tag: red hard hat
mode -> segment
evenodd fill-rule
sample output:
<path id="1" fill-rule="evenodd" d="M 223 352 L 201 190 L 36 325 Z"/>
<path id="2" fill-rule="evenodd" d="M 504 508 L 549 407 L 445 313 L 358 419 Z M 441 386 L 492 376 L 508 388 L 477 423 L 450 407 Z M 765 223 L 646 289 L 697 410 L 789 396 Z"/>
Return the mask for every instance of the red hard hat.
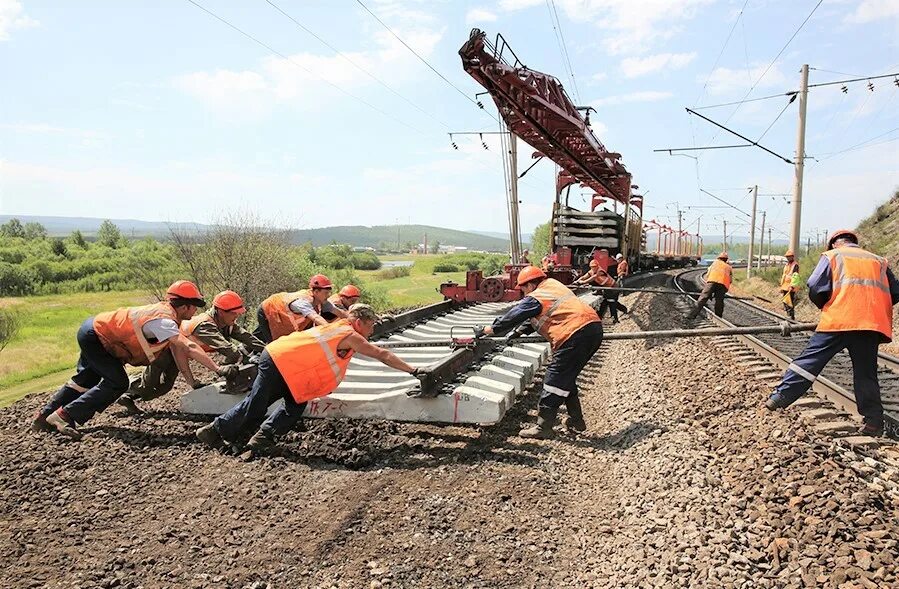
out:
<path id="1" fill-rule="evenodd" d="M 359 297 L 361 296 L 361 292 L 358 287 L 351 284 L 347 284 L 339 291 L 339 295 L 348 298 Z"/>
<path id="2" fill-rule="evenodd" d="M 223 311 L 230 312 L 235 312 L 242 314 L 247 311 L 241 298 L 236 292 L 230 290 L 226 290 L 217 294 L 213 299 L 213 306 Z"/>
<path id="3" fill-rule="evenodd" d="M 827 249 L 832 249 L 832 245 L 835 240 L 840 237 L 844 236 L 851 237 L 853 241 L 857 244 L 859 241 L 858 235 L 854 231 L 846 229 L 842 229 L 832 232 L 829 236 L 827 242 Z"/>
<path id="4" fill-rule="evenodd" d="M 197 306 L 205 306 L 205 302 L 197 286 L 192 282 L 185 280 L 178 280 L 170 285 L 166 292 L 169 299 L 187 299 L 195 302 Z"/>
<path id="5" fill-rule="evenodd" d="M 333 287 L 332 283 L 328 277 L 322 274 L 316 274 L 310 278 L 309 283 L 309 288 L 322 288 L 329 289 Z"/>
<path id="6" fill-rule="evenodd" d="M 546 274 L 541 269 L 533 266 L 527 266 L 518 273 L 517 284 L 519 287 L 526 283 L 539 279 L 546 279 Z"/>

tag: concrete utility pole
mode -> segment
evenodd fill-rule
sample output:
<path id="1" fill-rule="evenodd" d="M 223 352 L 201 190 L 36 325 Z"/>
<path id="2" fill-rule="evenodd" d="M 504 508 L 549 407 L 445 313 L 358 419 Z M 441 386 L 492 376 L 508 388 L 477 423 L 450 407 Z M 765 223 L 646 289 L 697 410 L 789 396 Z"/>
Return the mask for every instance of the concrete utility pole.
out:
<path id="1" fill-rule="evenodd" d="M 805 149 L 806 120 L 808 85 L 809 65 L 802 65 L 799 98 L 799 115 L 797 147 L 795 158 L 795 173 L 792 204 L 792 222 L 790 242 L 789 247 L 794 251 L 798 251 L 800 243 L 801 207 L 802 198 Z"/>
<path id="2" fill-rule="evenodd" d="M 509 184 L 509 202 L 510 244 L 511 264 L 518 264 L 520 260 L 521 252 L 519 221 L 518 182 L 517 161 L 517 138 L 510 128 L 503 126 L 508 133 L 509 148 L 507 154 L 508 162 Z"/>
<path id="3" fill-rule="evenodd" d="M 762 216 L 761 227 L 759 245 L 759 258 L 757 268 L 759 271 L 761 268 L 761 262 L 762 254 L 764 247 L 765 222 L 766 218 L 766 211 L 761 211 Z"/>
<path id="4" fill-rule="evenodd" d="M 681 248 L 682 238 L 682 211 L 678 208 L 678 225 L 677 248 L 677 255 L 680 256 L 682 252 L 682 246 Z"/>
<path id="5" fill-rule="evenodd" d="M 754 247 L 755 227 L 758 187 L 756 184 L 753 188 L 752 213 L 751 218 L 750 239 L 748 252 L 747 275 L 747 279 L 751 277 L 751 272 L 753 261 Z"/>
<path id="6" fill-rule="evenodd" d="M 725 251 L 727 250 L 727 224 L 726 220 L 723 220 L 723 239 L 722 250 Z"/>
<path id="7" fill-rule="evenodd" d="M 769 226 L 768 231 L 768 242 L 767 253 L 769 261 L 770 262 L 771 251 L 772 237 L 772 230 Z"/>

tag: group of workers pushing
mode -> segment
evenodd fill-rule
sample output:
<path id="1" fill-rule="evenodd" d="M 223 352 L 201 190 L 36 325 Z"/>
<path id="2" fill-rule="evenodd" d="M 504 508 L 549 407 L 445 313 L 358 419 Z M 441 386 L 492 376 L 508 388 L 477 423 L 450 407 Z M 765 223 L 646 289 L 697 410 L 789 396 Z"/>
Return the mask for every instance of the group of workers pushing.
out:
<path id="1" fill-rule="evenodd" d="M 163 302 L 102 313 L 83 322 L 76 336 L 81 351 L 76 373 L 34 417 L 31 426 L 36 431 L 56 431 L 78 440 L 83 435 L 77 428 L 118 400 L 131 413 L 141 412 L 134 401 L 154 399 L 170 390 L 179 371 L 194 389 L 202 385 L 191 372 L 190 358 L 226 379 L 239 371 L 238 363 L 252 355 L 259 365 L 250 393 L 231 409 L 197 431 L 197 437 L 209 446 L 234 445 L 245 429 L 258 426 L 246 446 L 255 450 L 268 448 L 301 419 L 307 401 L 330 394 L 343 380 L 350 360 L 356 352 L 417 377 L 425 377 L 425 370 L 411 365 L 389 351 L 368 342 L 378 318 L 371 306 L 357 303 L 361 291 L 350 284 L 332 297 L 332 283 L 324 274 L 311 277 L 308 290 L 273 295 L 259 305 L 257 329 L 251 334 L 238 327 L 235 320 L 246 311 L 239 294 L 228 290 L 214 296 L 212 310 L 195 315 L 206 304 L 196 285 L 183 279 L 171 284 Z M 852 361 L 858 410 L 864 419 L 863 434 L 880 435 L 883 429 L 883 413 L 877 376 L 877 350 L 880 343 L 892 341 L 892 306 L 899 301 L 899 286 L 885 259 L 859 247 L 856 233 L 842 229 L 829 236 L 826 249 L 808 282 L 810 300 L 822 311 L 819 323 L 805 350 L 791 364 L 765 405 L 771 410 L 785 408 L 805 393 L 832 357 L 847 348 Z M 577 377 L 601 345 L 603 334 L 601 316 L 607 307 L 617 320 L 615 294 L 598 312 L 539 267 L 527 266 L 516 277 L 524 298 L 490 326 L 478 328 L 475 336 L 518 336 L 535 330 L 551 343 L 553 358 L 546 370 L 539 399 L 537 424 L 519 431 L 521 437 L 553 438 L 557 414 L 563 403 L 567 411 L 566 428 L 579 432 L 587 429 L 580 401 Z M 720 317 L 733 272 L 724 252 L 710 266 L 693 318 L 709 298 L 715 297 L 715 311 Z M 616 280 L 596 262 L 573 285 L 615 286 Z M 781 286 L 793 306 L 799 268 L 789 255 Z M 619 281 L 630 273 L 626 261 L 618 255 L 615 270 Z M 130 382 L 123 365 L 146 366 L 144 372 Z M 281 398 L 284 405 L 262 422 L 268 407 Z M 221 354 L 223 365 L 214 361 L 208 352 Z"/>

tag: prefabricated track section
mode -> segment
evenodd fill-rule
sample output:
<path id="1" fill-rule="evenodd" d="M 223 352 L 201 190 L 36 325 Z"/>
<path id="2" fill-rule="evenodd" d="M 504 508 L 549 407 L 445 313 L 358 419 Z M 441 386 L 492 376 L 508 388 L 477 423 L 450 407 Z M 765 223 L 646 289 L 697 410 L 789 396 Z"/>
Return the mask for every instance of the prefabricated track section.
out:
<path id="1" fill-rule="evenodd" d="M 450 385 L 446 393 L 429 398 L 414 396 L 418 380 L 405 373 L 390 368 L 373 359 L 356 354 L 351 361 L 344 380 L 332 394 L 309 403 L 305 414 L 310 417 L 336 417 L 418 422 L 489 424 L 499 422 L 515 401 L 549 358 L 549 345 L 545 343 L 513 343 L 497 348 L 464 370 Z M 498 302 L 477 304 L 425 320 L 386 338 L 386 342 L 410 342 L 472 336 L 474 327 L 490 324 L 515 304 Z M 185 413 L 214 415 L 221 414 L 245 397 L 245 393 L 227 395 L 224 383 L 217 383 L 183 394 L 180 406 Z M 396 354 L 415 367 L 426 367 L 447 358 L 453 351 L 449 346 L 393 349 Z M 592 293 L 580 297 L 590 305 L 598 299 Z"/>

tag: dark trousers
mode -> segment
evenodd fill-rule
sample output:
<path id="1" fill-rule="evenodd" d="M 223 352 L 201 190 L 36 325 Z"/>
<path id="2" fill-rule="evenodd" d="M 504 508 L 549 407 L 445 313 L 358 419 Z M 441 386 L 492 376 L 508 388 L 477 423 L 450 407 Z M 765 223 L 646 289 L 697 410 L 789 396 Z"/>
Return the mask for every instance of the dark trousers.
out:
<path id="1" fill-rule="evenodd" d="M 274 363 L 268 351 L 264 350 L 260 357 L 257 375 L 250 392 L 242 401 L 214 420 L 214 426 L 222 438 L 229 442 L 235 442 L 246 425 L 259 423 L 263 419 L 269 406 L 279 399 L 283 399 L 285 404 L 263 422 L 258 430 L 271 437 L 287 433 L 302 417 L 307 403 L 296 403 L 287 385 Z"/>
<path id="2" fill-rule="evenodd" d="M 691 320 L 700 314 L 700 309 L 704 306 L 709 299 L 714 297 L 714 312 L 719 317 L 723 317 L 724 305 L 724 300 L 727 289 L 723 284 L 712 282 L 707 282 L 702 291 L 699 298 L 696 302 L 696 306 L 688 316 Z"/>
<path id="3" fill-rule="evenodd" d="M 128 390 L 121 396 L 133 400 L 140 399 L 144 401 L 149 401 L 165 395 L 172 390 L 179 374 L 179 370 L 170 349 L 166 349 L 148 366 L 144 369 L 140 375 L 131 379 Z"/>
<path id="4" fill-rule="evenodd" d="M 783 304 L 784 309 L 790 319 L 795 319 L 795 292 L 791 291 L 787 292 L 781 291 L 784 297 L 788 297 L 789 303 L 785 301 Z"/>
<path id="5" fill-rule="evenodd" d="M 579 391 L 576 380 L 580 373 L 599 348 L 603 337 L 602 323 L 598 322 L 593 322 L 579 329 L 554 351 L 552 360 L 545 372 L 542 392 L 538 404 L 538 409 L 548 409 L 556 412 L 564 402 L 569 409 L 576 404 L 579 408 Z"/>
<path id="6" fill-rule="evenodd" d="M 617 297 L 608 297 L 604 295 L 597 312 L 600 318 L 604 318 L 606 310 L 609 310 L 610 315 L 614 322 L 618 322 L 618 309 L 620 305 L 617 300 Z"/>
<path id="7" fill-rule="evenodd" d="M 863 416 L 866 423 L 880 424 L 883 420 L 883 411 L 877 374 L 877 354 L 882 335 L 873 331 L 848 331 L 846 332 L 815 332 L 801 354 L 792 361 L 775 391 L 788 403 L 792 403 L 806 393 L 825 366 L 840 351 L 847 349 L 852 362 L 854 391 L 859 414 Z"/>
<path id="8" fill-rule="evenodd" d="M 261 307 L 257 309 L 257 326 L 253 332 L 253 335 L 262 341 L 267 344 L 272 342 L 272 337 L 268 320 L 264 313 L 263 309 Z"/>
<path id="9" fill-rule="evenodd" d="M 89 318 L 82 323 L 77 333 L 77 340 L 80 350 L 80 354 L 75 375 L 52 397 L 50 401 L 41 411 L 41 416 L 46 417 L 58 409 L 62 408 L 69 423 L 83 424 L 97 413 L 103 411 L 127 390 L 129 384 L 127 374 L 122 362 L 109 353 L 103 346 L 93 328 L 93 318 Z"/>

